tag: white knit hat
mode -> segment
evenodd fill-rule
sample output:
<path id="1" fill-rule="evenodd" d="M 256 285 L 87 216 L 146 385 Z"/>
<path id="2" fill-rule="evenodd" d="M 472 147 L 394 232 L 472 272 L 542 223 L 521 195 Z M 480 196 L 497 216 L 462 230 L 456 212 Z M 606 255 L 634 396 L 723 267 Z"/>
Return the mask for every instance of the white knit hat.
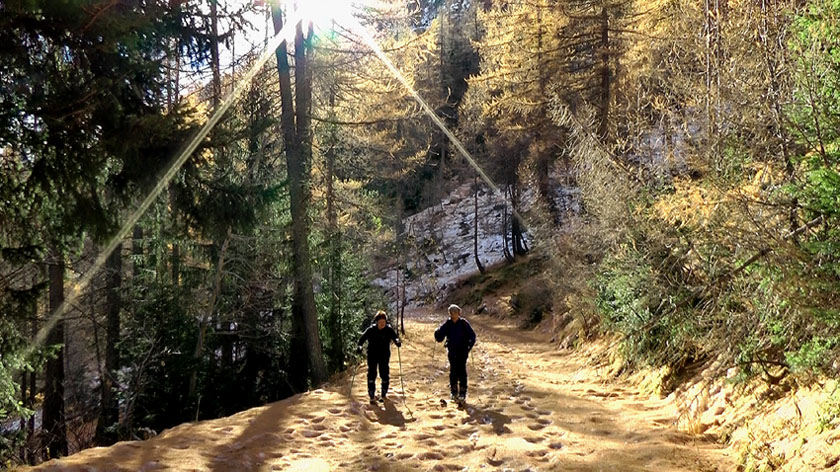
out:
<path id="1" fill-rule="evenodd" d="M 448 309 L 448 312 L 451 313 L 454 311 L 456 311 L 460 314 L 462 310 L 461 309 L 458 305 L 454 304 L 451 304 Z"/>

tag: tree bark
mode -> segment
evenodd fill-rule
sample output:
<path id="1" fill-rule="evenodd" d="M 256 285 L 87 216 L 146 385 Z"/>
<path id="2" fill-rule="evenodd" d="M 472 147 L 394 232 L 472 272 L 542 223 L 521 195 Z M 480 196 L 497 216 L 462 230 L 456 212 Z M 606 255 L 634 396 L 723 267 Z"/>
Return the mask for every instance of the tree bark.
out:
<path id="1" fill-rule="evenodd" d="M 281 90 L 281 125 L 283 129 L 292 219 L 292 232 L 294 287 L 292 310 L 293 320 L 291 350 L 289 365 L 289 379 L 295 389 L 301 391 L 307 387 L 306 381 L 309 377 L 314 385 L 320 385 L 327 377 L 322 351 L 312 283 L 312 273 L 308 242 L 310 230 L 308 218 L 308 207 L 311 195 L 310 186 L 311 138 L 310 119 L 311 93 L 311 75 L 307 62 L 313 31 L 311 24 L 307 25 L 306 37 L 303 31 L 303 25 L 299 23 L 296 27 L 295 42 L 295 103 L 292 102 L 291 81 L 286 42 L 281 43 L 276 52 L 278 73 Z M 279 33 L 283 26 L 282 14 L 277 0 L 271 2 L 275 33 Z"/>
<path id="2" fill-rule="evenodd" d="M 512 221 L 511 228 L 511 234 L 513 257 L 526 255 L 527 251 L 524 242 L 522 224 L 518 216 L 519 194 L 518 184 L 515 182 L 510 191 L 512 213 L 511 214 Z"/>
<path id="3" fill-rule="evenodd" d="M 607 143 L 609 128 L 609 118 L 611 91 L 610 92 L 609 43 L 609 18 L 606 6 L 603 6 L 601 14 L 601 54 L 602 58 L 601 77 L 601 114 L 599 126 L 599 137 Z"/>
<path id="4" fill-rule="evenodd" d="M 508 229 L 507 202 L 504 203 L 502 210 L 503 209 L 501 234 L 503 238 L 503 254 L 505 259 L 509 262 L 513 262 L 513 256 L 509 250 L 508 237 Z"/>
<path id="5" fill-rule="evenodd" d="M 35 416 L 34 414 L 28 419 L 27 432 L 27 441 L 26 462 L 31 465 L 34 465 L 36 458 L 32 439 L 35 434 Z M 29 375 L 29 386 L 30 384 L 27 407 L 31 409 L 34 409 L 37 385 L 36 371 L 33 368 Z M 37 312 L 37 307 L 31 312 L 33 313 L 31 325 L 31 334 L 33 338 L 37 335 L 38 327 L 37 317 L 33 315 Z"/>
<path id="6" fill-rule="evenodd" d="M 343 367 L 345 359 L 340 307 L 341 263 L 341 246 L 340 235 L 338 227 L 334 185 L 335 165 L 335 147 L 337 143 L 337 137 L 335 133 L 336 125 L 330 125 L 329 140 L 325 154 L 326 166 L 326 189 L 329 250 L 329 313 L 328 317 L 331 334 L 330 356 L 334 366 Z M 335 96 L 335 86 L 334 83 L 330 93 L 329 103 L 332 117 L 334 118 Z"/>
<path id="7" fill-rule="evenodd" d="M 55 357 L 49 359 L 46 364 L 42 431 L 47 457 L 52 458 L 68 455 L 68 448 L 66 430 L 64 395 L 64 319 L 59 319 L 47 336 L 46 345 L 51 346 L 60 345 Z M 52 260 L 49 265 L 49 306 L 51 315 L 56 312 L 63 302 L 64 298 L 64 277 L 65 269 L 63 255 L 60 250 L 54 249 L 50 252 Z"/>
<path id="8" fill-rule="evenodd" d="M 210 0 L 211 39 L 210 49 L 211 55 L 212 83 L 212 102 L 214 111 L 217 108 L 220 101 L 221 91 L 220 63 L 218 37 L 218 0 Z"/>
<path id="9" fill-rule="evenodd" d="M 212 315 L 215 311 L 215 306 L 220 295 L 226 252 L 228 248 L 231 237 L 231 226 L 228 226 L 225 238 L 221 246 L 216 268 L 212 293 L 208 308 L 202 317 L 199 323 L 199 330 L 193 357 L 194 363 L 190 377 L 188 389 L 188 395 L 191 399 L 195 396 L 197 388 L 197 378 L 200 361 L 202 355 L 207 328 Z M 197 410 L 196 416 L 199 415 Z"/>
<path id="10" fill-rule="evenodd" d="M 132 238 L 132 275 L 135 279 L 139 277 L 142 265 L 141 263 L 141 259 L 143 255 L 143 229 L 138 225 L 134 226 Z"/>
<path id="11" fill-rule="evenodd" d="M 478 228 L 479 224 L 478 215 L 478 191 L 479 189 L 477 172 L 474 176 L 474 228 L 473 241 L 475 261 L 478 269 L 481 274 L 485 274 L 485 269 L 480 259 L 478 251 Z"/>
<path id="12" fill-rule="evenodd" d="M 122 279 L 122 244 L 119 244 L 108 259 L 106 265 L 107 288 L 106 293 L 106 333 L 105 366 L 101 381 L 101 406 L 97 425 L 95 442 L 102 447 L 115 443 L 119 438 L 114 428 L 119 422 L 119 411 L 115 393 L 116 373 L 119 368 L 119 352 L 117 346 L 119 339 L 121 302 L 120 291 Z"/>
<path id="13" fill-rule="evenodd" d="M 20 385 L 21 391 L 21 404 L 26 407 L 30 407 L 27 403 L 27 388 L 28 372 L 24 369 L 21 374 L 21 381 Z M 19 456 L 20 463 L 26 463 L 26 447 L 22 446 L 18 452 Z M 21 417 L 19 424 L 20 431 L 25 431 L 26 423 L 25 419 Z"/>
<path id="14" fill-rule="evenodd" d="M 310 226 L 308 216 L 308 209 L 311 197 L 310 180 L 312 152 L 311 119 L 311 89 L 312 75 L 308 63 L 314 35 L 313 24 L 309 21 L 304 35 L 302 22 L 296 25 L 295 47 L 296 117 L 299 159 L 294 173 L 290 173 L 290 187 L 298 193 L 298 205 L 293 204 L 296 198 L 292 198 L 293 227 L 296 261 L 300 271 L 298 276 L 302 314 L 305 325 L 306 346 L 309 353 L 310 373 L 313 384 L 318 386 L 328 378 L 326 371 L 319 332 L 319 322 L 315 305 L 309 245 Z M 287 167 L 290 157 L 287 153 Z"/>

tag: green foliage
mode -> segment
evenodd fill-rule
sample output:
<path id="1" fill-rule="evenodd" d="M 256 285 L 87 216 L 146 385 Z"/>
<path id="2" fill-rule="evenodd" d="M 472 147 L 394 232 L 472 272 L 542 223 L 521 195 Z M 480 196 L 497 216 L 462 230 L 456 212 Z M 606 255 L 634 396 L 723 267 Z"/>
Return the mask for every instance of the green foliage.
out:
<path id="1" fill-rule="evenodd" d="M 678 361 L 693 353 L 686 347 L 695 345 L 691 342 L 693 328 L 687 320 L 680 320 L 676 313 L 662 318 L 663 311 L 670 308 L 666 301 L 675 297 L 662 279 L 662 274 L 657 274 L 650 254 L 645 255 L 633 246 L 622 246 L 620 251 L 608 255 L 602 262 L 595 283 L 597 294 L 596 305 L 602 316 L 604 329 L 620 332 L 625 335 L 622 346 L 625 354 L 631 361 L 656 364 Z"/>
<path id="2" fill-rule="evenodd" d="M 828 398 L 821 406 L 820 410 L 818 426 L 820 432 L 840 426 L 840 390 L 835 382 L 835 386 Z"/>
<path id="3" fill-rule="evenodd" d="M 125 370 L 120 373 L 122 381 L 130 388 L 122 393 L 123 401 L 131 402 L 134 409 L 131 427 L 148 427 L 157 431 L 191 419 L 194 414 L 190 399 L 186 398 L 187 392 L 188 374 L 193 363 L 192 357 L 197 331 L 195 322 L 185 305 L 186 299 L 182 293 L 166 285 L 152 285 L 143 288 L 143 298 L 138 300 L 135 307 L 136 313 L 124 325 L 124 337 L 120 347 L 124 357 Z"/>
<path id="4" fill-rule="evenodd" d="M 327 351 L 329 355 L 327 360 L 333 371 L 344 369 L 346 364 L 340 365 L 337 358 L 346 359 L 352 358 L 355 354 L 356 341 L 365 327 L 372 321 L 373 314 L 380 309 L 387 310 L 387 302 L 380 289 L 371 285 L 367 269 L 368 259 L 363 255 L 351 250 L 351 245 L 345 243 L 341 245 L 339 264 L 340 268 L 340 287 L 333 287 L 330 280 L 325 280 L 321 291 L 316 293 L 316 301 L 318 308 L 322 341 L 326 347 L 334 345 L 334 337 L 341 337 L 344 350 L 343 355 Z M 337 301 L 339 318 L 338 331 L 331 329 L 328 321 L 333 293 L 341 294 Z M 329 257 L 318 258 L 320 271 L 327 273 Z M 398 327 L 396 313 L 389 313 L 392 326 Z"/>
<path id="5" fill-rule="evenodd" d="M 785 357 L 787 362 L 793 372 L 822 373 L 830 373 L 832 368 L 831 364 L 837 360 L 837 347 L 840 346 L 840 336 L 825 338 L 821 336 L 816 336 L 801 344 L 798 350 L 791 352 L 786 352 Z"/>

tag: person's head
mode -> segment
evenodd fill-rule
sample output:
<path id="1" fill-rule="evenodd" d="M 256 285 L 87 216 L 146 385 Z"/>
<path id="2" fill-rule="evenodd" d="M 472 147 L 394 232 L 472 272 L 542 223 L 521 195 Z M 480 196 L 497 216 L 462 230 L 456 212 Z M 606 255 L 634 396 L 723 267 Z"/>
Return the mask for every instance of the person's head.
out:
<path id="1" fill-rule="evenodd" d="M 387 322 L 387 316 L 384 310 L 379 310 L 376 314 L 374 318 L 374 321 L 378 328 L 379 329 L 384 329 L 385 326 Z"/>
<path id="2" fill-rule="evenodd" d="M 460 317 L 461 313 L 461 308 L 457 305 L 453 304 L 449 306 L 448 310 L 449 312 L 450 318 L 453 322 L 457 322 Z"/>

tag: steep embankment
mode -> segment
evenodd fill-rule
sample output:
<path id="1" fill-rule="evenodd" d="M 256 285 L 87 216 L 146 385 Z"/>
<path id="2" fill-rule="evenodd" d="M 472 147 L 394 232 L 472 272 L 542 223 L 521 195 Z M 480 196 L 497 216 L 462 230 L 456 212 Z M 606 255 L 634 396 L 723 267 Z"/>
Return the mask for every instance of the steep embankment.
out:
<path id="1" fill-rule="evenodd" d="M 391 400 L 374 407 L 366 403 L 364 367 L 359 368 L 350 394 L 352 368 L 320 389 L 221 419 L 181 425 L 147 441 L 118 443 L 114 447 L 90 449 L 62 460 L 45 463 L 37 470 L 180 470 L 205 471 L 256 470 L 359 470 L 433 470 L 696 471 L 733 470 L 734 466 L 725 449 L 705 436 L 684 434 L 676 430 L 677 410 L 669 400 L 638 393 L 633 385 L 620 381 L 604 381 L 609 363 L 592 361 L 588 350 L 556 351 L 540 334 L 519 330 L 491 318 L 470 317 L 480 339 L 468 366 L 471 386 L 468 406 L 464 410 L 440 403 L 448 391 L 447 361 L 441 346 L 431 342 L 431 332 L 443 316 L 421 310 L 411 313 L 401 354 L 406 396 L 401 395 L 398 353 L 393 351 Z"/>

